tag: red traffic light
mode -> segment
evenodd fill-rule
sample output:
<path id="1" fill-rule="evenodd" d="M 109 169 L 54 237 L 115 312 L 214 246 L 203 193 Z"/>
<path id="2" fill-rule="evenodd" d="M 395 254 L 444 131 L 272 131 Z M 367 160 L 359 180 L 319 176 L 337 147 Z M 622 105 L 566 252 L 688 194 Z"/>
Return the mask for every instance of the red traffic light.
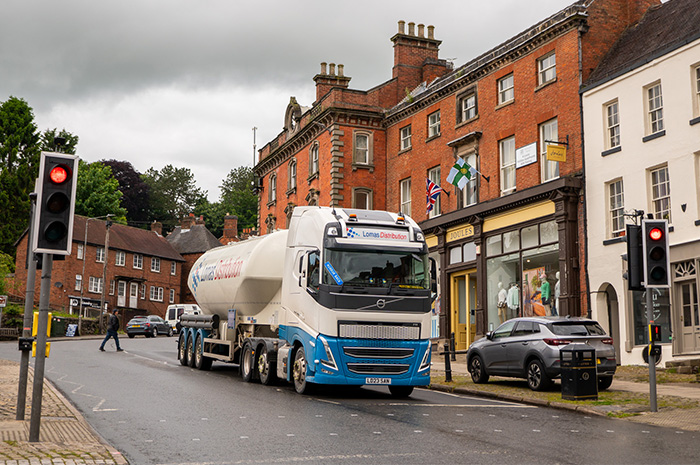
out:
<path id="1" fill-rule="evenodd" d="M 50 181 L 55 184 L 62 184 L 68 180 L 69 176 L 69 171 L 67 167 L 63 165 L 57 165 L 50 170 L 49 177 Z"/>
<path id="2" fill-rule="evenodd" d="M 657 228 L 653 228 L 649 230 L 648 234 L 650 239 L 656 241 L 663 239 L 664 233 L 661 229 Z"/>

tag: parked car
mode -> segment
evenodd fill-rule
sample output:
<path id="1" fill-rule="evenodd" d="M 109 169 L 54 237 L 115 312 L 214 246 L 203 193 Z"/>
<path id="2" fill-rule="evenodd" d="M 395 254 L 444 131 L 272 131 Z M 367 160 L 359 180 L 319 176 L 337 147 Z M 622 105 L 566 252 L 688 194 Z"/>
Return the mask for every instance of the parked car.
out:
<path id="1" fill-rule="evenodd" d="M 172 304 L 174 305 L 169 305 L 166 311 L 165 321 L 172 327 L 175 333 L 179 333 L 180 329 L 180 323 L 179 325 L 180 317 L 184 314 L 192 314 L 199 315 L 201 312 L 199 306 L 195 304 Z"/>
<path id="2" fill-rule="evenodd" d="M 137 335 L 144 335 L 147 337 L 157 337 L 158 334 L 167 334 L 169 337 L 173 335 L 173 328 L 160 317 L 155 315 L 144 315 L 142 316 L 136 316 L 127 323 L 126 332 L 129 338 L 133 338 Z"/>
<path id="3" fill-rule="evenodd" d="M 610 387 L 617 367 L 613 340 L 596 321 L 578 317 L 522 317 L 506 321 L 495 330 L 473 343 L 467 353 L 467 364 L 473 383 L 486 383 L 490 376 L 500 376 L 522 378 L 526 379 L 529 387 L 536 391 L 547 389 L 551 384 L 552 379 L 559 377 L 561 373 L 560 358 L 560 349 L 571 343 L 585 343 L 595 348 L 597 361 L 598 389 L 604 390 Z"/>

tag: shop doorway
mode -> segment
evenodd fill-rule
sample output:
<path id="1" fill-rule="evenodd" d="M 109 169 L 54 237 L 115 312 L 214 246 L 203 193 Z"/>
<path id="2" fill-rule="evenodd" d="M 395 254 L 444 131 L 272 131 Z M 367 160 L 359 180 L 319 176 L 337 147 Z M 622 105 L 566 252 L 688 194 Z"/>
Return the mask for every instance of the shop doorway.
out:
<path id="1" fill-rule="evenodd" d="M 455 336 L 455 350 L 464 350 L 468 348 L 474 340 L 476 332 L 475 315 L 477 290 L 476 287 L 476 269 L 472 269 L 451 274 L 451 326 Z"/>

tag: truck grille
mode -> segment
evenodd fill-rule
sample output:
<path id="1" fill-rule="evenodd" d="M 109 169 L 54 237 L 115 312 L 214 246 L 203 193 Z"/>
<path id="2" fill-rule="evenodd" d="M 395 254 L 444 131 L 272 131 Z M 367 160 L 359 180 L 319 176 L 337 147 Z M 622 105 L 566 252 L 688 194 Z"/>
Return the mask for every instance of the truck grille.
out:
<path id="1" fill-rule="evenodd" d="M 369 359 L 403 359 L 413 357 L 414 350 L 411 348 L 392 348 L 370 347 L 343 347 L 344 353 L 350 357 Z"/>
<path id="2" fill-rule="evenodd" d="M 388 339 L 411 340 L 416 340 L 420 339 L 420 324 L 402 325 L 378 324 L 346 324 L 341 322 L 339 325 L 339 337 L 343 338 L 362 339 Z"/>
<path id="3" fill-rule="evenodd" d="M 350 372 L 363 375 L 376 375 L 380 374 L 389 375 L 395 375 L 404 374 L 408 372 L 410 365 L 404 364 L 372 364 L 352 363 L 348 363 L 347 367 Z"/>

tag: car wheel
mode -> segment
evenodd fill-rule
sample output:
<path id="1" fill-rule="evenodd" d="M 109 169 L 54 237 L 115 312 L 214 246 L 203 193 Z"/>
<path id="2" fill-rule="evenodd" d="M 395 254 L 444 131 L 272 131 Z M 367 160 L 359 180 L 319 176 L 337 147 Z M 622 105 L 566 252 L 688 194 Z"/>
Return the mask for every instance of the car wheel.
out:
<path id="1" fill-rule="evenodd" d="M 530 389 L 534 391 L 542 391 L 546 389 L 551 385 L 551 381 L 546 373 L 542 362 L 538 359 L 532 359 L 527 366 L 527 382 Z"/>
<path id="2" fill-rule="evenodd" d="M 257 367 L 261 383 L 264 385 L 268 385 L 272 384 L 276 377 L 274 370 L 275 366 L 270 361 L 267 352 L 264 347 L 260 347 L 257 359 Z"/>
<path id="3" fill-rule="evenodd" d="M 598 377 L 598 390 L 601 391 L 606 390 L 611 386 L 613 381 L 613 377 L 611 376 L 600 376 L 602 377 Z"/>
<path id="4" fill-rule="evenodd" d="M 482 384 L 488 382 L 489 376 L 486 372 L 484 365 L 483 360 L 480 355 L 475 355 L 470 359 L 469 364 L 469 370 L 472 380 L 476 384 Z"/>
<path id="5" fill-rule="evenodd" d="M 195 362 L 193 337 L 190 337 L 187 341 L 186 349 L 187 357 L 187 365 L 190 367 L 194 368 Z"/>
<path id="6" fill-rule="evenodd" d="M 406 398 L 410 396 L 414 390 L 414 386 L 389 386 L 389 390 L 392 396 L 396 398 Z"/>
<path id="7" fill-rule="evenodd" d="M 134 338 L 136 336 L 133 334 L 128 334 L 129 339 L 130 338 Z"/>
<path id="8" fill-rule="evenodd" d="M 243 380 L 247 382 L 251 382 L 253 378 L 253 367 L 254 369 L 253 359 L 252 348 L 248 342 L 244 346 L 241 357 L 240 366 L 240 373 Z"/>
<path id="9" fill-rule="evenodd" d="M 174 333 L 172 328 L 173 327 L 169 328 L 167 335 L 168 337 L 172 337 Z"/>
<path id="10" fill-rule="evenodd" d="M 152 329 L 151 336 L 155 338 L 156 336 L 157 338 L 158 332 L 157 327 L 156 329 L 155 327 Z"/>
<path id="11" fill-rule="evenodd" d="M 186 339 L 186 334 L 181 332 L 178 342 L 178 358 L 182 366 L 188 366 L 188 360 L 186 346 L 185 337 Z"/>
<path id="12" fill-rule="evenodd" d="M 292 372 L 295 391 L 300 394 L 304 394 L 309 392 L 309 384 L 306 380 L 307 364 L 303 347 L 299 347 L 296 352 L 293 367 L 293 372 Z"/>

